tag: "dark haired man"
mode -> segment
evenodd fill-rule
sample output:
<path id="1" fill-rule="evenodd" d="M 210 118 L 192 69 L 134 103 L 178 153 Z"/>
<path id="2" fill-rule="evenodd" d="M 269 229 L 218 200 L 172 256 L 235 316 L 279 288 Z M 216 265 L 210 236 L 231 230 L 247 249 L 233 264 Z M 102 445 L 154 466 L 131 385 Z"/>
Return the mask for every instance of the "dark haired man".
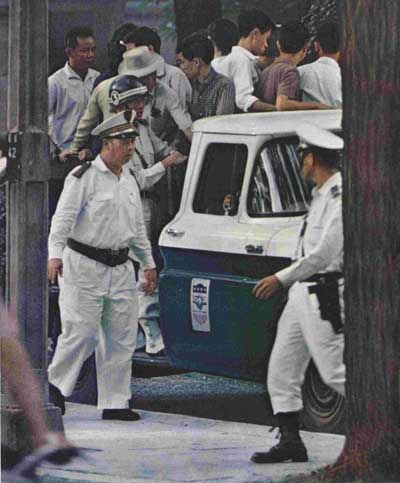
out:
<path id="1" fill-rule="evenodd" d="M 48 80 L 49 98 L 49 128 L 50 134 L 58 146 L 63 149 L 68 148 L 73 139 L 79 121 L 85 111 L 95 80 L 100 73 L 90 68 L 94 61 L 95 43 L 92 29 L 88 27 L 75 27 L 65 34 L 65 51 L 68 59 L 64 67 L 60 69 L 50 76 Z"/>
<path id="2" fill-rule="evenodd" d="M 283 25 L 280 29 L 278 37 L 277 46 L 280 54 L 271 65 L 264 69 L 258 89 L 261 98 L 266 102 L 275 105 L 278 111 L 289 110 L 298 110 L 327 108 L 328 106 L 315 102 L 299 102 L 299 74 L 296 67 L 304 58 L 306 54 L 310 35 L 308 30 L 301 22 L 293 21 Z"/>
<path id="3" fill-rule="evenodd" d="M 127 22 L 120 25 L 113 33 L 107 45 L 107 52 L 109 61 L 109 65 L 108 69 L 100 74 L 93 85 L 93 89 L 101 82 L 112 77 L 116 76 L 118 73 L 118 67 L 123 58 L 123 54 L 125 53 L 126 49 L 125 45 L 123 44 L 123 40 L 128 33 L 136 29 L 138 27 L 135 24 Z"/>
<path id="4" fill-rule="evenodd" d="M 181 62 L 180 67 L 192 84 L 193 93 L 191 102 L 189 106 L 189 111 L 193 121 L 203 117 L 218 115 L 231 114 L 235 112 L 235 90 L 233 82 L 225 76 L 217 73 L 210 65 L 214 54 L 214 46 L 211 40 L 202 34 L 194 34 L 183 40 L 181 51 Z"/>
<path id="5" fill-rule="evenodd" d="M 317 61 L 303 66 L 298 67 L 300 78 L 300 96 L 303 101 L 309 101 L 320 102 L 339 109 L 342 105 L 342 80 L 340 67 L 338 63 L 340 54 L 339 51 L 339 32 L 337 23 L 333 22 L 324 22 L 318 29 L 316 34 L 314 46 L 319 58 Z"/>
<path id="6" fill-rule="evenodd" d="M 191 86 L 186 77 L 178 67 L 168 64 L 163 60 L 157 71 L 157 78 L 171 88 L 177 95 L 182 105 L 187 106 L 191 99 L 192 91 Z M 124 40 L 127 50 L 141 46 L 147 46 L 151 52 L 155 52 L 160 55 L 161 45 L 161 38 L 155 30 L 145 26 L 142 27 L 139 27 L 125 36 Z"/>
<path id="7" fill-rule="evenodd" d="M 339 152 L 343 147 L 343 139 L 310 123 L 299 127 L 297 133 L 302 143 L 299 147 L 302 175 L 316 184 L 310 209 L 304 220 L 297 251 L 297 259 L 288 267 L 259 281 L 252 292 L 259 299 L 269 299 L 280 287 L 290 287 L 288 301 L 278 323 L 277 334 L 269 361 L 267 383 L 273 409 L 280 428 L 280 442 L 268 451 L 254 453 L 251 459 L 256 463 L 274 463 L 286 461 L 301 462 L 308 461 L 308 455 L 299 433 L 299 415 L 303 406 L 301 388 L 307 367 L 312 358 L 324 382 L 344 396 L 345 370 L 343 359 L 343 274 L 342 178 L 338 170 Z"/>
<path id="8" fill-rule="evenodd" d="M 257 65 L 257 56 L 262 55 L 268 45 L 268 39 L 273 31 L 274 25 L 268 16 L 261 11 L 256 9 L 242 10 L 238 16 L 239 41 L 237 45 L 233 47 L 231 53 L 224 58 L 221 62 L 214 66 L 217 72 L 226 76 L 234 82 L 235 90 L 235 99 L 236 105 L 240 111 L 268 111 L 275 110 L 275 106 L 271 104 L 261 101 L 254 93 L 255 87 L 259 80 L 259 71 Z"/>
<path id="9" fill-rule="evenodd" d="M 237 45 L 239 38 L 239 33 L 237 25 L 229 19 L 221 18 L 208 25 L 208 32 L 214 44 L 214 59 L 211 63 L 213 68 L 222 62 L 225 57 L 230 54 L 233 46 Z"/>

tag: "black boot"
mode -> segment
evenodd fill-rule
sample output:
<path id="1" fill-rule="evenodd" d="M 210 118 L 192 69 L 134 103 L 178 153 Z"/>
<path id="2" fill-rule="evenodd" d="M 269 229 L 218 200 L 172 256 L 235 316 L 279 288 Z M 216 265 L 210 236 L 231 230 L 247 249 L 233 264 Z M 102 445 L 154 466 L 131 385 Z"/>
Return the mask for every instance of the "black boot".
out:
<path id="1" fill-rule="evenodd" d="M 65 414 L 65 399 L 64 397 L 58 388 L 50 383 L 49 384 L 49 398 L 50 402 L 61 409 L 62 416 L 63 415 Z"/>
<path id="2" fill-rule="evenodd" d="M 299 462 L 307 462 L 308 460 L 307 450 L 303 442 L 300 437 L 299 430 L 299 414 L 297 413 L 278 413 L 278 418 L 280 430 L 280 439 L 279 443 L 266 452 L 257 452 L 252 455 L 251 460 L 256 463 L 277 463 L 286 461 Z"/>
<path id="3" fill-rule="evenodd" d="M 102 413 L 102 419 L 105 420 L 113 420 L 132 421 L 136 421 L 140 419 L 140 415 L 134 411 L 128 408 L 124 408 L 126 409 L 104 409 Z"/>

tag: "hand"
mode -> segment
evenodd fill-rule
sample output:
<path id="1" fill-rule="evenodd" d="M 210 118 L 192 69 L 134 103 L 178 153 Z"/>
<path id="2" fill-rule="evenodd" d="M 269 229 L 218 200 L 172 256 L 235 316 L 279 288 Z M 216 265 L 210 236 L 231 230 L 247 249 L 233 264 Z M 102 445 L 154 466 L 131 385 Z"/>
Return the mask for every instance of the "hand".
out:
<path id="1" fill-rule="evenodd" d="M 149 295 L 153 293 L 157 285 L 157 273 L 155 269 L 149 269 L 144 271 L 145 282 L 142 285 L 142 289 L 145 294 Z"/>
<path id="2" fill-rule="evenodd" d="M 181 164 L 183 162 L 187 159 L 187 156 L 186 156 L 181 153 L 177 151 L 176 151 L 174 152 L 173 152 L 167 157 L 162 160 L 162 164 L 163 164 L 165 168 L 175 165 Z"/>
<path id="3" fill-rule="evenodd" d="M 55 284 L 57 277 L 57 275 L 61 277 L 63 276 L 63 263 L 61 259 L 57 258 L 53 258 L 48 260 L 48 277 L 51 283 Z"/>
<path id="4" fill-rule="evenodd" d="M 74 150 L 70 149 L 65 149 L 59 154 L 59 158 L 61 162 L 67 162 L 68 160 L 67 158 L 70 156 L 76 156 L 77 154 L 78 153 Z"/>
<path id="5" fill-rule="evenodd" d="M 271 297 L 281 286 L 279 279 L 275 275 L 271 275 L 264 278 L 259 281 L 255 286 L 253 290 L 253 294 L 256 298 L 260 299 L 265 300 Z"/>
<path id="6" fill-rule="evenodd" d="M 79 151 L 78 156 L 79 161 L 85 161 L 85 160 L 93 157 L 93 154 L 91 150 L 87 148 L 86 148 Z"/>

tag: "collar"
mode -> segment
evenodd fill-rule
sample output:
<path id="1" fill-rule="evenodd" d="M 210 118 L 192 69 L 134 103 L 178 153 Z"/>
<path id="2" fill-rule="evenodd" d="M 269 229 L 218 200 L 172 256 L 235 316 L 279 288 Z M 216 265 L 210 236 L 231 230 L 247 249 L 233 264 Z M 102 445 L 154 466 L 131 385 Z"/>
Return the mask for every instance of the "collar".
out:
<path id="1" fill-rule="evenodd" d="M 200 85 L 207 85 L 211 83 L 217 76 L 218 75 L 211 65 L 208 73 L 206 77 L 202 80 L 198 79 L 200 78 L 195 79 L 194 83 Z"/>
<path id="2" fill-rule="evenodd" d="M 100 153 L 91 164 L 100 171 L 104 173 L 108 173 L 114 176 L 118 176 L 110 170 L 101 157 Z M 120 177 L 123 176 L 127 176 L 128 174 L 126 170 L 124 170 L 124 167 L 129 163 L 125 163 L 122 167 Z"/>
<path id="3" fill-rule="evenodd" d="M 323 56 L 319 58 L 314 62 L 316 62 L 327 65 L 332 65 L 339 66 L 338 62 L 334 59 L 326 56 Z"/>
<path id="4" fill-rule="evenodd" d="M 95 159 L 92 164 L 95 167 L 101 171 L 104 172 L 110 171 L 109 169 L 101 157 L 100 153 Z"/>
<path id="5" fill-rule="evenodd" d="M 296 66 L 291 60 L 287 58 L 285 59 L 280 59 L 279 57 L 275 59 L 273 63 L 275 64 L 280 63 L 282 63 L 290 65 L 294 67 L 296 67 Z"/>
<path id="6" fill-rule="evenodd" d="M 234 46 L 233 46 L 231 51 L 232 53 L 236 53 L 242 55 L 244 55 L 253 61 L 257 61 L 257 57 L 248 50 L 238 45 Z"/>
<path id="7" fill-rule="evenodd" d="M 68 79 L 78 79 L 84 82 L 85 81 L 89 80 L 96 72 L 94 72 L 89 68 L 86 75 L 84 79 L 81 78 L 77 72 L 73 70 L 70 66 L 67 61 L 63 69 L 64 72 Z"/>
<path id="8" fill-rule="evenodd" d="M 328 194 L 331 188 L 336 185 L 340 187 L 341 189 L 342 183 L 342 177 L 340 172 L 338 172 L 333 175 L 319 188 L 314 188 L 313 191 L 313 195 L 317 194 L 322 195 L 324 196 Z"/>

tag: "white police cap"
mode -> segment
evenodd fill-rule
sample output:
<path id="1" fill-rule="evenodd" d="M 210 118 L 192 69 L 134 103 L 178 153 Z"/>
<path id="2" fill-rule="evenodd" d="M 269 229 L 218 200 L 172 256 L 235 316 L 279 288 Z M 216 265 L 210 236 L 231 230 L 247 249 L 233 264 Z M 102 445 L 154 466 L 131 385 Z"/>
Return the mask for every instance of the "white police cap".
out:
<path id="1" fill-rule="evenodd" d="M 135 110 L 125 110 L 110 117 L 104 121 L 91 131 L 91 134 L 103 138 L 133 138 L 139 136 L 137 120 L 135 122 L 136 114 Z"/>
<path id="2" fill-rule="evenodd" d="M 333 150 L 342 150 L 344 145 L 343 139 L 331 132 L 327 130 L 321 128 L 313 124 L 309 123 L 303 123 L 297 128 L 296 132 L 300 140 L 300 142 L 305 144 L 309 147 L 315 146 L 315 147 L 324 149 Z"/>

